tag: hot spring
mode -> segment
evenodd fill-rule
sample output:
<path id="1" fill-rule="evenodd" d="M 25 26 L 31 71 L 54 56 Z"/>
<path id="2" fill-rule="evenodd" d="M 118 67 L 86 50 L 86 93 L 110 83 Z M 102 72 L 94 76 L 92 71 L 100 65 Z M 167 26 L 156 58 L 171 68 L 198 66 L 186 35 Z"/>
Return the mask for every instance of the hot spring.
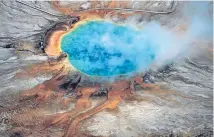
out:
<path id="1" fill-rule="evenodd" d="M 149 68 L 154 61 L 156 57 L 156 45 L 150 35 L 146 30 L 142 29 L 138 29 L 134 27 L 127 25 L 120 25 L 113 23 L 105 21 L 89 21 L 79 25 L 74 29 L 70 32 L 63 36 L 61 40 L 61 50 L 67 54 L 70 62 L 73 67 L 80 71 L 89 75 L 104 76 L 108 76 L 123 75 L 141 71 Z"/>

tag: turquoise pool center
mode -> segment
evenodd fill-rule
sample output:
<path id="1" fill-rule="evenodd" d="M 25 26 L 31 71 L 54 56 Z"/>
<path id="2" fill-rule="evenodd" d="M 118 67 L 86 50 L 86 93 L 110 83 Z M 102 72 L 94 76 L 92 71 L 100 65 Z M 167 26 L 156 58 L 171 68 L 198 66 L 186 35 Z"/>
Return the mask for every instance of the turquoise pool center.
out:
<path id="1" fill-rule="evenodd" d="M 80 71 L 89 75 L 104 76 L 108 76 L 123 75 L 131 73 L 140 71 L 148 68 L 154 61 L 156 57 L 156 51 L 155 44 L 153 41 L 144 29 L 139 29 L 132 27 L 128 25 L 119 25 L 111 22 L 105 21 L 88 21 L 88 22 L 81 24 L 74 29 L 63 37 L 61 41 L 61 48 L 63 52 L 67 53 L 69 60 L 73 67 L 74 67 Z"/>

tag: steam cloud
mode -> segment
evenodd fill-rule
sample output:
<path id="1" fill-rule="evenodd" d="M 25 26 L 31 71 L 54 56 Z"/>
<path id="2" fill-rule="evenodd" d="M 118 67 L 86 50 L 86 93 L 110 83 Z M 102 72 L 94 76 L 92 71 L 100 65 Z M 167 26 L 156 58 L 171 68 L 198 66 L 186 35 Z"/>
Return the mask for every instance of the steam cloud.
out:
<path id="1" fill-rule="evenodd" d="M 88 39 L 91 41 L 80 41 L 87 45 L 87 49 L 80 47 L 84 51 L 86 50 L 90 55 L 96 56 L 94 49 L 95 45 L 99 45 L 109 53 L 114 54 L 116 50 L 121 52 L 124 57 L 116 56 L 113 57 L 108 60 L 107 64 L 103 63 L 101 58 L 97 57 L 100 61 L 91 62 L 90 57 L 85 58 L 85 60 L 78 60 L 77 64 L 84 69 L 85 68 L 93 70 L 95 65 L 97 69 L 101 69 L 107 66 L 109 67 L 106 69 L 113 69 L 110 71 L 119 71 L 115 70 L 115 66 L 123 65 L 126 60 L 131 60 L 134 64 L 135 68 L 135 72 L 141 72 L 145 71 L 154 65 L 158 67 L 165 65 L 170 62 L 174 61 L 178 57 L 184 57 L 188 55 L 193 48 L 195 51 L 194 42 L 205 41 L 212 42 L 213 33 L 212 20 L 212 2 L 188 2 L 183 9 L 182 17 L 181 21 L 176 24 L 174 28 L 168 28 L 167 26 L 163 26 L 157 21 L 144 22 L 144 23 L 137 26 L 143 29 L 135 28 L 135 25 L 125 25 L 126 31 L 121 30 L 115 33 L 115 29 L 110 26 L 100 27 L 95 27 L 96 35 L 92 27 L 88 26 L 84 29 L 92 32 L 79 31 L 75 32 L 79 35 L 84 36 L 84 39 Z M 69 47 L 76 44 L 78 45 L 78 41 L 73 40 L 72 41 L 63 43 L 64 47 L 64 51 L 69 54 Z M 186 27 L 183 31 L 179 31 L 178 28 L 179 25 L 183 25 Z M 132 20 L 127 20 L 125 24 L 135 24 L 136 22 Z M 73 39 L 77 36 L 74 32 L 73 36 L 66 38 Z M 78 58 L 81 56 L 85 56 L 79 53 Z M 90 34 L 94 34 L 92 38 Z M 76 40 L 80 40 L 79 36 Z M 130 31 L 130 33 L 126 33 Z"/>
<path id="2" fill-rule="evenodd" d="M 162 27 L 158 21 L 145 22 L 142 24 L 143 28 L 142 32 L 143 31 L 147 33 L 148 35 L 155 43 L 157 52 L 156 61 L 154 62 L 155 66 L 159 67 L 173 61 L 178 57 L 180 58 L 188 56 L 193 53 L 194 54 L 200 52 L 200 48 L 196 46 L 196 42 L 206 42 L 205 44 L 200 46 L 208 47 L 211 45 L 206 43 L 212 43 L 213 39 L 213 9 L 212 2 L 205 1 L 199 2 L 201 1 L 196 1 L 188 2 L 186 1 L 183 9 L 178 9 L 180 10 L 178 15 L 174 15 L 174 18 L 170 19 L 169 17 L 168 26 L 171 20 L 177 20 L 174 25 L 174 28 L 167 28 L 167 25 L 163 26 Z M 183 25 L 185 30 L 180 32 L 177 27 L 180 26 Z M 131 22 L 133 23 L 133 19 Z"/>

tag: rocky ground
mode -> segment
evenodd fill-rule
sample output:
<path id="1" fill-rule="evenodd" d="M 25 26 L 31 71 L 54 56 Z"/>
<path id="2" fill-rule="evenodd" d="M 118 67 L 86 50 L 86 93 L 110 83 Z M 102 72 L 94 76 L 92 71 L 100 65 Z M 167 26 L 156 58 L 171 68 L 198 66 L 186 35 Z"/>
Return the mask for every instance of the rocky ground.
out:
<path id="1" fill-rule="evenodd" d="M 117 110 L 113 111 L 103 111 L 82 122 L 79 130 L 84 133 L 95 136 L 128 137 L 155 136 L 213 136 L 213 57 L 213 51 L 209 51 L 207 48 L 203 48 L 196 54 L 177 60 L 170 64 L 158 69 L 152 69 L 145 74 L 145 82 L 155 83 L 176 92 L 150 92 L 137 87 L 136 95 L 135 99 L 126 100 L 119 104 Z M 31 88 L 36 85 L 43 82 L 52 76 L 49 74 L 43 74 L 33 78 L 21 79 L 14 77 L 16 73 L 22 71 L 24 66 L 47 61 L 48 57 L 40 50 L 40 45 L 43 40 L 44 35 L 47 30 L 56 23 L 68 18 L 68 17 L 57 11 L 50 5 L 50 2 L 34 1 L 23 1 L 32 7 L 36 7 L 45 11 L 37 10 L 16 1 L 8 1 L 4 0 L 0 2 L 0 32 L 0 96 L 0 136 L 4 137 L 11 136 L 22 136 L 22 133 L 13 134 L 8 132 L 15 125 L 8 124 L 12 116 L 22 110 L 22 103 L 19 102 L 16 97 L 20 91 Z M 178 2 L 176 10 L 169 14 L 153 14 L 149 13 L 136 15 L 138 22 L 155 20 L 166 26 L 170 29 L 175 27 L 175 25 L 183 20 L 185 20 L 180 12 L 187 2 Z M 145 9 L 153 11 L 166 11 L 170 10 L 171 2 L 137 2 L 133 1 L 128 7 L 135 9 Z M 90 4 L 86 2 L 78 2 L 79 9 L 90 8 Z M 53 137 L 62 135 L 55 129 L 51 129 L 48 134 Z M 91 99 L 94 105 L 101 100 L 106 98 L 93 96 Z M 126 20 L 114 16 L 110 18 L 116 22 L 126 22 Z M 23 109 L 28 109 L 31 103 L 27 102 L 23 104 Z M 47 110 L 52 113 L 60 111 L 52 108 Z M 33 133 L 28 136 L 43 136 L 40 134 Z M 212 47 L 212 43 L 206 42 L 206 47 Z M 61 2 L 63 6 L 70 2 Z M 29 131 L 31 128 L 30 126 L 25 129 Z M 13 108 L 13 106 L 20 106 L 13 109 L 6 108 Z M 77 3 L 69 3 L 72 5 L 77 5 Z M 25 122 L 29 122 L 34 120 L 30 119 Z M 95 6 L 102 6 L 103 3 Z M 48 113 L 44 112 L 44 115 Z"/>

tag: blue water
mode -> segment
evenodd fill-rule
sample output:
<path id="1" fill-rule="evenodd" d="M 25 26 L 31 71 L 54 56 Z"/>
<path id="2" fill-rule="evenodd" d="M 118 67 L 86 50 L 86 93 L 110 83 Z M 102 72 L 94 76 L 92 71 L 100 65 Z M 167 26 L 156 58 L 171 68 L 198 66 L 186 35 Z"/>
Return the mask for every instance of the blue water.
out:
<path id="1" fill-rule="evenodd" d="M 156 55 L 155 45 L 146 33 L 142 30 L 138 30 L 129 26 L 123 26 L 104 21 L 90 21 L 80 25 L 74 30 L 63 37 L 61 43 L 61 48 L 64 52 L 68 54 L 70 63 L 76 68 L 81 71 L 89 75 L 104 76 L 112 76 L 130 73 L 147 69 L 151 65 L 155 59 Z"/>

